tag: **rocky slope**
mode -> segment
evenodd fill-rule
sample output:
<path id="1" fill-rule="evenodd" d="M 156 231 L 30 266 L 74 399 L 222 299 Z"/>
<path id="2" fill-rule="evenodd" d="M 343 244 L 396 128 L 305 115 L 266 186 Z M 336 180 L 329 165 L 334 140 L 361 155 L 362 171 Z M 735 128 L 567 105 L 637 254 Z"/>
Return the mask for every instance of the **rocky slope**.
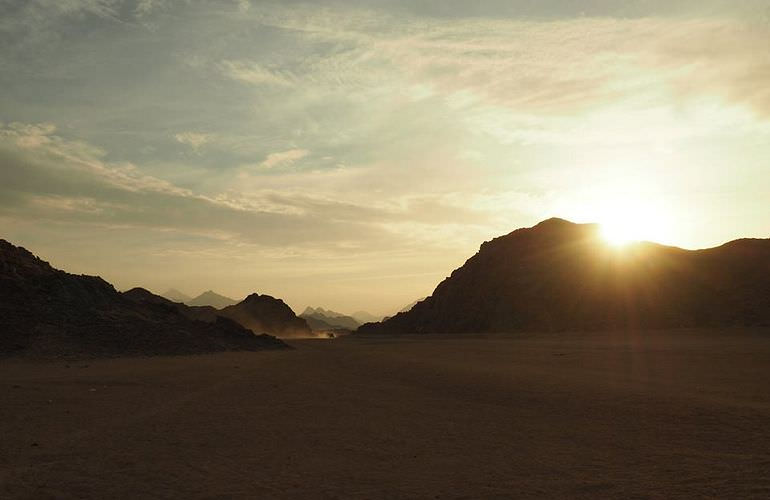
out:
<path id="1" fill-rule="evenodd" d="M 483 244 L 478 252 L 440 284 L 431 296 L 415 305 L 410 311 L 399 314 L 383 322 L 363 325 L 358 331 L 364 333 L 412 333 L 435 332 L 449 333 L 502 332 L 522 330 L 595 330 L 621 328 L 656 328 L 755 325 L 770 325 L 770 240 L 742 239 L 711 249 L 692 251 L 650 243 L 635 243 L 619 249 L 610 247 L 600 239 L 598 225 L 573 223 L 559 219 L 550 219 L 530 228 L 521 229 Z"/>
<path id="2" fill-rule="evenodd" d="M 232 350 L 256 350 L 288 347 L 282 341 L 267 335 L 256 335 L 233 321 L 225 318 L 215 318 L 210 322 L 195 320 L 164 304 L 139 302 L 123 295 L 99 277 L 69 274 L 54 268 L 25 249 L 0 240 L 0 354 L 5 355 L 12 353 L 37 356 L 96 356 L 182 354 Z"/>

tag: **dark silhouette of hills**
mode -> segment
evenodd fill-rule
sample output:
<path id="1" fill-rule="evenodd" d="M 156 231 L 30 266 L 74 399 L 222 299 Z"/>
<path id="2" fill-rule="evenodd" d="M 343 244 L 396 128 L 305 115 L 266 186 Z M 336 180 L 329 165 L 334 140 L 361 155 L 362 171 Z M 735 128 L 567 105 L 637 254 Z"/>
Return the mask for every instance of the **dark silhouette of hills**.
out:
<path id="1" fill-rule="evenodd" d="M 210 322 L 198 321 L 163 303 L 140 302 L 119 292 L 110 284 L 98 277 L 70 274 L 54 268 L 25 249 L 0 239 L 0 354 L 17 353 L 48 356 L 91 356 L 182 354 L 230 350 L 256 350 L 288 347 L 282 341 L 267 335 L 256 335 L 228 318 L 216 317 Z"/>
<path id="2" fill-rule="evenodd" d="M 217 317 L 222 317 L 217 309 L 211 306 L 189 306 L 183 303 L 170 300 L 163 296 L 157 295 L 143 288 L 137 287 L 121 293 L 126 297 L 138 303 L 161 305 L 166 308 L 176 310 L 178 313 L 191 319 L 211 323 L 216 321 Z"/>
<path id="3" fill-rule="evenodd" d="M 218 309 L 222 309 L 228 306 L 236 304 L 238 301 L 218 294 L 210 290 L 207 291 L 192 299 L 183 302 L 190 306 L 210 306 Z"/>
<path id="4" fill-rule="evenodd" d="M 245 298 L 242 302 L 227 307 L 218 311 L 217 314 L 232 319 L 247 328 L 257 331 L 263 331 L 281 337 L 305 337 L 312 336 L 312 331 L 305 320 L 296 316 L 290 307 L 281 300 L 268 295 L 261 295 L 254 293 Z"/>
<path id="5" fill-rule="evenodd" d="M 192 300 L 193 298 L 176 289 L 172 288 L 162 294 L 161 296 L 174 302 L 186 303 Z"/>
<path id="6" fill-rule="evenodd" d="M 352 331 L 357 329 L 361 324 L 352 317 L 334 311 L 317 308 L 307 307 L 300 317 L 306 320 L 308 324 L 313 330 L 322 331 L 342 329 Z"/>
<path id="7" fill-rule="evenodd" d="M 135 288 L 123 293 L 134 301 L 153 304 L 161 304 L 167 308 L 173 309 L 182 315 L 192 319 L 211 323 L 216 321 L 218 317 L 227 318 L 255 332 L 263 332 L 273 335 L 290 337 L 307 336 L 311 333 L 306 323 L 295 315 L 293 311 L 281 300 L 265 295 L 252 294 L 243 301 L 220 310 L 210 306 L 193 306 L 169 300 L 164 297 L 156 295 L 143 288 Z"/>
<path id="8" fill-rule="evenodd" d="M 573 223 L 560 219 L 549 219 L 531 228 L 524 228 L 482 244 L 479 252 L 437 286 L 433 294 L 412 308 L 383 322 L 363 325 L 358 333 L 452 333 L 501 332 L 524 330 L 598 330 L 624 328 L 718 327 L 748 325 L 770 325 L 770 239 L 740 239 L 715 248 L 693 251 L 646 242 L 630 244 L 620 249 L 610 247 L 600 238 L 598 225 Z"/>

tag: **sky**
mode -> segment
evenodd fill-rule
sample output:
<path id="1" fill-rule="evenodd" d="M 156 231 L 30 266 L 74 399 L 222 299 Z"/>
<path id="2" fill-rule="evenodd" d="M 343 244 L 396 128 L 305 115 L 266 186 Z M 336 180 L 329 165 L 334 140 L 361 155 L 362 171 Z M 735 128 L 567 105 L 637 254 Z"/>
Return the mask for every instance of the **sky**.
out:
<path id="1" fill-rule="evenodd" d="M 0 236 L 70 272 L 100 275 L 120 289 L 142 286 L 160 294 L 172 286 L 193 296 L 209 288 L 237 299 L 255 291 L 281 297 L 298 312 L 308 306 L 388 314 L 427 294 L 487 240 L 553 216 L 623 228 L 637 237 L 686 248 L 707 248 L 740 237 L 770 237 L 770 1 L 568 0 L 213 1 L 178 0 L 0 0 Z"/>

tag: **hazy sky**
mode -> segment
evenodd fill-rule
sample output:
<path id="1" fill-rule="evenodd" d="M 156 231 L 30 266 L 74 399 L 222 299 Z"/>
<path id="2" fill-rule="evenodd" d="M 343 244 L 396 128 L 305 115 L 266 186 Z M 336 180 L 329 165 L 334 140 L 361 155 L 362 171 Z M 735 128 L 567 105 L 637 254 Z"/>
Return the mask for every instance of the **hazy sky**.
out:
<path id="1" fill-rule="evenodd" d="M 193 295 L 210 288 L 238 299 L 253 291 L 282 297 L 296 310 L 308 305 L 386 313 L 427 294 L 485 240 L 555 215 L 577 221 L 625 222 L 643 237 L 689 248 L 713 246 L 741 236 L 769 237 L 770 229 L 770 1 L 574 0 L 428 0 L 281 2 L 170 0 L 0 0 L 0 237 L 25 246 L 67 271 L 100 275 L 120 288 L 141 285 L 159 293 L 172 286 Z"/>

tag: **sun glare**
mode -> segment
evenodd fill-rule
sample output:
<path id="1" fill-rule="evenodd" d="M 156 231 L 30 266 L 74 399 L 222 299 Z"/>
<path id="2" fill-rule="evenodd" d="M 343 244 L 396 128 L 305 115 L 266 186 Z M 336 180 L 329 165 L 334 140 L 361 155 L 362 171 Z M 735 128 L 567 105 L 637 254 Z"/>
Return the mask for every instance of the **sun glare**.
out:
<path id="1" fill-rule="evenodd" d="M 620 247 L 636 241 L 649 241 L 662 242 L 666 240 L 668 235 L 668 217 L 661 213 L 659 208 L 643 203 L 631 203 L 627 200 L 623 202 L 619 201 L 611 206 L 606 208 L 600 218 L 601 235 L 604 240 L 611 245 Z"/>
<path id="2" fill-rule="evenodd" d="M 629 243 L 637 240 L 632 227 L 630 225 L 617 222 L 606 222 L 601 224 L 601 234 L 603 239 L 608 243 L 614 246 L 623 246 Z"/>

